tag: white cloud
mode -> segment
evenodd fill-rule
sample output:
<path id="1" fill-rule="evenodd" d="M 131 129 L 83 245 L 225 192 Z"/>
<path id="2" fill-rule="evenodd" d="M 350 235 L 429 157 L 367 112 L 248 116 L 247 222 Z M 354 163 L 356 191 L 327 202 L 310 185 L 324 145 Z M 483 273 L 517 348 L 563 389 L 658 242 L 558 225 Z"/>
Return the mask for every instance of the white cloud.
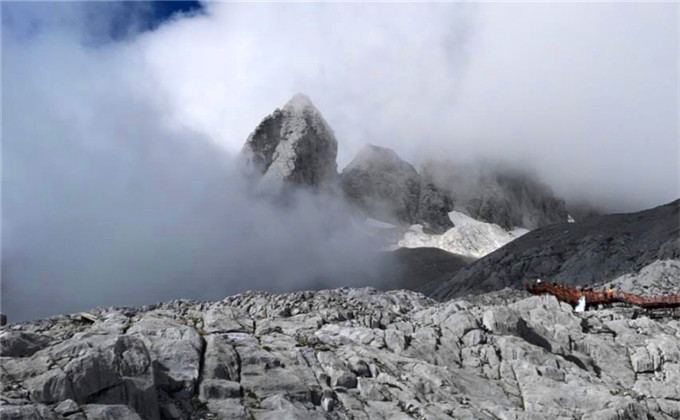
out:
<path id="1" fill-rule="evenodd" d="M 454 158 L 497 157 L 532 166 L 566 199 L 584 197 L 614 209 L 639 209 L 666 202 L 678 196 L 677 52 L 677 4 L 553 3 L 538 4 L 353 4 L 321 3 L 281 4 L 207 3 L 208 14 L 168 25 L 141 38 L 139 46 L 154 78 L 165 88 L 179 120 L 235 152 L 259 120 L 300 90 L 308 94 L 324 114 L 340 139 L 339 164 L 343 167 L 365 142 L 391 147 L 410 160 L 443 155 Z"/>

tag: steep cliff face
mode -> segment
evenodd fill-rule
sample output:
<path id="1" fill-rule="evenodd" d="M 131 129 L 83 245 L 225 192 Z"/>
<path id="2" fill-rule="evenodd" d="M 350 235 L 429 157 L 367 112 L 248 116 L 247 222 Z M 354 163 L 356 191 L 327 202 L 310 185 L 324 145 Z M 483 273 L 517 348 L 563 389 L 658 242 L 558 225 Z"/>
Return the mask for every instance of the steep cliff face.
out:
<path id="1" fill-rule="evenodd" d="M 379 220 L 397 224 L 412 224 L 417 222 L 420 193 L 420 178 L 417 172 L 410 164 L 403 160 L 392 150 L 367 144 L 358 154 L 343 170 L 341 174 L 341 183 L 346 199 L 360 208 L 369 216 Z"/>
<path id="2" fill-rule="evenodd" d="M 250 292 L 215 302 L 176 301 L 139 308 L 100 308 L 85 314 L 64 316 L 0 328 L 0 419 L 100 420 L 105 419 L 391 419 L 396 418 L 447 419 L 550 418 L 573 419 L 671 419 L 680 417 L 680 322 L 669 318 L 653 319 L 624 307 L 578 314 L 552 297 L 529 297 L 523 292 L 505 290 L 464 300 L 437 303 L 417 293 L 403 291 L 381 292 L 371 289 L 342 289 L 277 295 Z"/>
<path id="3" fill-rule="evenodd" d="M 248 138 L 243 148 L 242 153 L 252 170 L 261 177 L 258 188 L 267 191 L 278 191 L 287 185 L 308 187 L 314 189 L 329 188 L 335 182 L 337 175 L 336 157 L 338 144 L 333 132 L 309 98 L 301 94 L 297 94 L 281 109 L 266 117 Z"/>
<path id="4" fill-rule="evenodd" d="M 421 176 L 421 183 L 420 194 L 418 202 L 418 215 L 415 223 L 422 224 L 434 233 L 441 232 L 445 232 L 454 226 L 452 221 L 449 216 L 450 211 L 454 208 L 452 198 L 445 193 L 442 189 L 426 178 Z"/>

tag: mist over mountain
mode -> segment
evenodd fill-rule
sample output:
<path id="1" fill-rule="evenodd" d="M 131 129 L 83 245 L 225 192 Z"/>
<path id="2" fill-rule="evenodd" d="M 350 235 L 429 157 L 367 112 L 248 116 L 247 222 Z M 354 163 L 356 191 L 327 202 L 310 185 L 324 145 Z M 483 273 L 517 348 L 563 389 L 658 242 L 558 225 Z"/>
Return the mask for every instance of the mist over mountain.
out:
<path id="1" fill-rule="evenodd" d="M 178 297 L 208 299 L 251 289 L 288 290 L 387 283 L 391 269 L 389 260 L 376 258 L 380 246 L 353 220 L 352 212 L 339 194 L 296 187 L 287 191 L 285 203 L 262 194 L 242 170 L 241 156 L 230 156 L 197 134 L 162 130 L 142 119 L 127 119 L 129 125 L 116 129 L 98 131 L 95 146 L 76 132 L 54 130 L 47 135 L 38 126 L 22 124 L 19 116 L 30 111 L 20 107 L 6 111 L 9 118 L 4 131 L 11 140 L 4 144 L 3 204 L 2 311 L 13 321 L 82 310 L 99 305 L 139 305 Z M 335 183 L 335 156 L 323 161 L 308 156 L 298 149 L 305 171 L 312 164 Z M 47 109 L 31 109 L 32 114 L 58 124 L 59 115 Z M 142 104 L 127 103 L 130 116 L 157 111 L 144 109 Z M 97 109 L 99 117 L 89 121 L 103 127 L 108 121 L 105 113 Z M 300 138 L 309 145 L 320 145 L 316 131 L 312 139 Z M 295 185 L 307 178 L 295 178 L 301 172 L 293 172 Z M 308 171 L 300 175 L 318 179 Z"/>
<path id="2" fill-rule="evenodd" d="M 678 163 L 678 4 L 671 3 L 273 3 L 115 2 L 2 2 L 2 182 L 0 316 L 0 416 L 1 420 L 396 419 L 680 419 L 680 213 Z M 586 294 L 577 288 L 547 296 L 529 296 L 545 289 L 522 287 L 539 279 L 596 289 Z"/>
<path id="3" fill-rule="evenodd" d="M 420 177 L 416 170 L 407 162 L 403 160 L 392 150 L 371 145 L 366 145 L 358 154 L 342 171 L 341 176 L 342 187 L 346 197 L 349 201 L 354 203 L 371 217 L 381 220 L 398 224 L 413 224 L 419 222 Z"/>
<path id="4" fill-rule="evenodd" d="M 84 122 L 90 117 L 60 103 L 73 101 L 82 104 L 82 110 L 95 109 L 98 98 L 142 95 L 163 108 L 163 124 L 175 121 L 235 154 L 260 120 L 300 91 L 314 99 L 339 140 L 338 165 L 343 168 L 366 143 L 389 148 L 416 167 L 424 160 L 441 157 L 464 163 L 478 159 L 505 160 L 520 168 L 532 170 L 568 203 L 584 200 L 607 212 L 638 211 L 675 200 L 679 187 L 677 160 L 677 24 L 674 4 L 469 4 L 277 4 L 205 3 L 147 26 L 145 20 L 156 3 L 134 2 L 23 4 L 3 3 L 3 85 L 23 84 L 22 95 L 10 96 L 3 92 L 4 101 L 44 103 L 68 116 L 71 123 Z M 126 110 L 111 100 L 105 114 L 112 119 Z M 126 28 L 124 37 L 108 35 L 116 25 Z M 109 80 L 107 85 L 94 88 L 96 80 Z M 32 90 L 28 80 L 41 80 Z"/>
<path id="5" fill-rule="evenodd" d="M 398 241 L 415 224 L 442 235 L 451 229 L 451 210 L 504 228 L 537 227 L 563 220 L 567 212 L 560 200 L 591 203 L 596 209 L 648 208 L 677 198 L 676 57 L 672 5 L 583 5 L 588 14 L 574 6 L 435 4 L 431 5 L 251 4 L 212 3 L 181 7 L 159 19 L 152 3 L 129 4 L 64 2 L 50 4 L 2 3 L 2 50 L 3 122 L 2 309 L 15 319 L 76 310 L 102 303 L 138 304 L 174 297 L 207 297 L 252 288 L 290 290 L 324 284 L 363 284 L 367 277 L 343 274 L 350 266 L 369 273 L 381 272 L 370 253 L 382 246 L 354 217 L 368 208 L 347 203 L 337 191 L 325 196 L 297 190 L 283 207 L 260 194 L 233 161 L 248 139 L 266 142 L 278 155 L 261 154 L 262 179 L 293 176 L 297 183 L 342 183 L 334 178 L 367 143 L 390 150 L 419 174 L 395 195 L 386 190 L 375 195 L 399 203 L 388 211 L 399 215 L 381 223 L 397 223 L 389 234 Z M 324 116 L 318 134 L 331 134 L 320 160 L 304 169 L 285 157 L 290 141 L 305 149 L 312 144 L 290 123 L 291 132 L 277 133 L 288 100 L 297 92 L 307 93 Z M 440 177 L 428 161 L 454 162 Z M 478 156 L 494 164 L 469 167 Z M 256 127 L 268 115 L 273 115 L 261 130 Z M 561 54 L 544 54 L 561 44 Z"/>
<path id="6" fill-rule="evenodd" d="M 432 160 L 423 164 L 423 177 L 447 193 L 453 203 L 456 210 L 464 211 L 474 218 L 499 225 L 509 230 L 519 227 L 533 229 L 555 223 L 567 222 L 568 216 L 564 200 L 555 196 L 550 186 L 540 180 L 537 174 L 525 169 L 510 166 L 504 162 L 482 161 L 475 164 L 458 163 Z"/>
<path id="7" fill-rule="evenodd" d="M 264 118 L 245 142 L 242 153 L 232 158 L 196 135 L 189 143 L 181 133 L 146 138 L 143 123 L 131 127 L 125 147 L 116 149 L 117 133 L 103 133 L 104 150 L 71 140 L 66 133 L 59 139 L 70 146 L 67 154 L 50 148 L 50 142 L 11 143 L 4 151 L 10 156 L 4 216 L 10 227 L 3 231 L 3 292 L 13 298 L 2 303 L 13 320 L 79 309 L 98 304 L 139 304 L 161 298 L 182 297 L 204 298 L 256 288 L 279 291 L 367 284 L 385 289 L 401 284 L 416 290 L 434 290 L 431 280 L 441 281 L 471 262 L 468 257 L 480 257 L 513 239 L 512 228 L 530 229 L 568 221 L 564 202 L 553 196 L 551 189 L 526 172 L 497 164 L 477 167 L 430 161 L 419 172 L 390 149 L 368 145 L 341 173 L 337 172 L 336 154 L 338 143 L 330 127 L 308 97 L 298 93 L 283 108 Z M 357 217 L 384 221 L 402 234 L 412 225 L 424 225 L 431 233 L 444 232 L 449 244 L 440 246 L 445 249 L 475 240 L 456 257 L 425 250 L 418 254 L 377 254 L 386 244 L 357 221 Z M 33 127 L 9 124 L 9 132 L 28 139 Z M 26 212 L 23 203 L 38 198 L 43 201 Z M 428 261 L 441 261 L 439 268 L 422 270 Z M 494 238 L 505 230 L 510 234 L 499 243 Z M 416 243 L 406 235 L 400 245 Z M 418 278 L 407 279 L 404 273 L 419 273 Z"/>

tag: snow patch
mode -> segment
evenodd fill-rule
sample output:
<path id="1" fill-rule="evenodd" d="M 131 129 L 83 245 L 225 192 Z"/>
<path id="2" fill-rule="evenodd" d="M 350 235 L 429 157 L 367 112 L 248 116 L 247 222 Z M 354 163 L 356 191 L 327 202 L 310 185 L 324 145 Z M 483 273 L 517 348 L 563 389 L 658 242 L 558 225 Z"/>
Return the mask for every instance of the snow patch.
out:
<path id="1" fill-rule="evenodd" d="M 394 251 L 400 248 L 400 246 L 396 244 L 402 236 L 404 228 L 392 224 L 368 217 L 355 217 L 352 222 L 355 228 L 359 230 L 363 230 L 376 244 L 376 251 L 388 252 L 389 251 Z"/>
<path id="2" fill-rule="evenodd" d="M 569 214 L 567 216 L 567 222 L 570 223 L 575 223 L 575 219 Z"/>
<path id="3" fill-rule="evenodd" d="M 525 228 L 517 228 L 509 232 L 497 225 L 476 220 L 460 212 L 454 211 L 449 213 L 449 217 L 455 226 L 444 233 L 440 235 L 429 234 L 423 231 L 423 225 L 412 225 L 399 242 L 399 246 L 408 248 L 427 247 L 433 247 L 442 249 L 452 253 L 480 258 L 492 252 L 528 232 Z"/>
<path id="4" fill-rule="evenodd" d="M 487 224 L 486 223 L 479 221 L 461 212 L 453 211 L 448 213 L 449 218 L 455 226 L 467 226 L 474 225 Z"/>

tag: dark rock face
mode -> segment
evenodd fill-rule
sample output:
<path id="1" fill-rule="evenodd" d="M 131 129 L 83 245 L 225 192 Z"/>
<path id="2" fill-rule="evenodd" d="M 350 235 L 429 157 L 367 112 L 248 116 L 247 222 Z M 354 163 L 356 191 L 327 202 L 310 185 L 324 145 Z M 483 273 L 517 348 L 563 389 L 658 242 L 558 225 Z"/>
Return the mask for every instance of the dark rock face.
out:
<path id="1" fill-rule="evenodd" d="M 258 187 L 265 191 L 278 191 L 287 186 L 301 186 L 317 189 L 330 187 L 337 177 L 337 143 L 333 131 L 306 95 L 297 94 L 283 108 L 266 117 L 248 138 L 242 152 L 253 171 L 261 176 Z"/>
<path id="2" fill-rule="evenodd" d="M 479 166 L 463 165 L 455 165 L 445 162 L 431 161 L 424 164 L 422 168 L 423 177 L 428 179 L 441 190 L 448 195 L 455 205 L 455 209 L 463 212 L 478 220 L 499 225 L 507 230 L 522 227 L 531 230 L 551 224 L 567 222 L 568 216 L 564 201 L 555 197 L 550 187 L 537 180 L 535 176 L 525 172 L 496 165 Z"/>
<path id="3" fill-rule="evenodd" d="M 589 203 L 585 202 L 570 202 L 566 204 L 566 208 L 569 214 L 573 218 L 575 222 L 582 222 L 592 217 L 600 216 L 607 213 L 602 210 L 596 207 Z"/>
<path id="4" fill-rule="evenodd" d="M 383 221 L 398 224 L 414 224 L 418 219 L 418 208 L 420 192 L 420 178 L 416 170 L 408 163 L 404 161 L 392 150 L 367 144 L 341 173 L 341 181 L 343 190 L 348 201 L 355 204 L 370 216 Z"/>
<path id="5" fill-rule="evenodd" d="M 562 200 L 554 198 L 547 187 L 533 180 L 519 176 L 505 175 L 499 174 L 493 179 L 505 194 L 496 194 L 482 193 L 480 197 L 470 199 L 467 203 L 461 203 L 476 219 L 497 224 L 509 230 L 519 226 L 531 230 L 543 226 L 556 223 L 563 223 L 568 217 Z"/>
<path id="6" fill-rule="evenodd" d="M 471 293 L 478 293 L 501 289 L 505 287 L 520 287 L 525 283 L 540 278 L 544 280 L 575 285 L 597 284 L 611 281 L 620 275 L 635 272 L 656 260 L 677 259 L 680 255 L 678 248 L 680 229 L 680 200 L 643 212 L 592 217 L 581 223 L 568 223 L 548 226 L 532 231 L 472 264 L 469 268 L 459 272 L 435 291 L 432 295 L 435 299 L 445 300 Z"/>
<path id="7" fill-rule="evenodd" d="M 437 233 L 444 232 L 454 226 L 447 214 L 454 208 L 452 199 L 433 183 L 424 178 L 421 182 L 420 194 L 418 204 L 418 212 L 417 221 Z"/>
<path id="8" fill-rule="evenodd" d="M 680 343 L 677 320 L 648 318 L 617 308 L 578 314 L 551 296 L 529 296 L 522 292 L 503 290 L 478 299 L 438 303 L 418 293 L 404 291 L 380 292 L 373 289 L 341 289 L 287 294 L 245 293 L 214 302 L 174 301 L 142 308 L 103 308 L 92 311 L 93 322 L 85 325 L 74 316 L 66 316 L 0 328 L 0 335 L 11 331 L 50 337 L 49 345 L 27 357 L 13 356 L 0 358 L 0 419 L 76 419 L 83 420 L 122 419 L 370 419 L 401 418 L 440 419 L 553 418 L 602 419 L 674 419 L 680 414 Z"/>
<path id="9" fill-rule="evenodd" d="M 393 261 L 395 272 L 390 282 L 390 289 L 405 289 L 420 292 L 427 295 L 432 292 L 442 283 L 450 278 L 453 274 L 470 265 L 476 260 L 475 258 L 454 254 L 438 248 L 401 248 L 389 254 Z"/>
<path id="10" fill-rule="evenodd" d="M 564 201 L 555 197 L 548 186 L 540 182 L 533 176 L 523 172 L 491 165 L 487 168 L 434 161 L 425 163 L 420 172 L 389 149 L 368 145 L 362 149 L 356 157 L 341 173 L 341 182 L 345 196 L 372 218 L 400 225 L 420 224 L 435 233 L 442 233 L 454 226 L 447 214 L 453 210 L 460 211 L 478 220 L 499 225 L 508 231 L 518 227 L 533 229 L 551 224 L 566 222 L 568 217 Z"/>

